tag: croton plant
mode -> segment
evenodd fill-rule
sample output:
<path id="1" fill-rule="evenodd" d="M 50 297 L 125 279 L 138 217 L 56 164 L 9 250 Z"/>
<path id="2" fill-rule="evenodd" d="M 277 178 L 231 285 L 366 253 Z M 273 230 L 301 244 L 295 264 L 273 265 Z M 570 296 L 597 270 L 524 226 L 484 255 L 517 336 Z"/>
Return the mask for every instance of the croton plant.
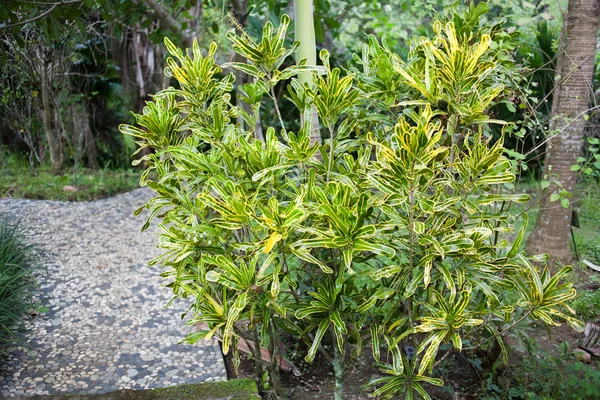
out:
<path id="1" fill-rule="evenodd" d="M 385 43 L 371 36 L 346 68 L 331 66 L 327 50 L 320 51 L 320 67 L 291 62 L 299 43 L 287 41 L 288 15 L 282 16 L 278 28 L 267 22 L 261 38 L 229 32 L 232 48 L 246 62 L 218 64 L 216 43 L 204 51 L 196 44 L 186 53 L 165 39 L 170 56 L 165 72 L 175 85 L 154 95 L 134 125 L 122 125 L 121 132 L 138 137 L 140 148 L 151 147 L 153 152 L 141 158 L 147 167 L 140 182 L 156 193 L 143 208 L 149 211 L 148 222 L 159 218 L 161 256 L 152 262 L 161 264 L 175 296 L 194 299 L 188 315 L 190 324 L 205 323 L 209 329 L 191 334 L 188 341 L 218 337 L 225 353 L 237 360 L 239 341 L 252 341 L 258 379 L 268 376 L 278 396 L 285 396 L 278 377 L 279 341 L 287 336 L 306 343 L 305 361 L 312 362 L 316 356 L 333 364 L 336 400 L 343 398 L 344 365 L 369 350 L 384 375 L 367 384 L 374 396 L 428 397 L 426 386 L 444 384 L 435 374 L 436 361 L 452 353 L 499 345 L 506 362 L 505 334 L 524 318 L 552 325 L 571 318 L 564 303 L 576 294 L 571 285 L 560 280 L 571 270 L 567 266 L 552 276 L 544 265 L 547 257 L 526 255 L 521 249 L 526 225 L 507 212 L 511 203 L 528 201 L 528 195 L 514 193 L 509 184 L 516 179 L 509 160 L 504 156 L 503 137 L 493 140 L 492 129 L 501 130 L 505 122 L 490 118 L 490 107 L 510 94 L 515 67 L 503 43 L 511 41 L 499 22 L 485 20 L 485 3 L 461 13 L 453 12 L 433 23 L 434 37 L 412 42 L 406 60 L 391 51 Z M 289 131 L 278 107 L 274 89 L 286 85 L 288 104 L 297 108 L 301 123 L 297 132 Z M 265 127 L 264 140 L 257 139 L 260 111 L 268 106 L 278 115 L 279 125 Z M 250 75 L 252 83 L 236 86 L 234 70 Z M 272 363 L 263 365 L 258 344 L 271 350 Z M 311 140 L 311 129 L 320 129 L 322 141 Z M 300 84 L 298 73 L 312 73 L 310 81 Z"/>

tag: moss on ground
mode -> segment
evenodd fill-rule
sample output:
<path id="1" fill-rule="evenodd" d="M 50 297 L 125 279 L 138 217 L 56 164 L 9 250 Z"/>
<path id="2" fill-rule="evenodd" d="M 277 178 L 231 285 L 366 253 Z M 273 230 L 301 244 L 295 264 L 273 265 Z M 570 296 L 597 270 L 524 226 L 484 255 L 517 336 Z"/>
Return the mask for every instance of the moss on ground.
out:
<path id="1" fill-rule="evenodd" d="M 92 395 L 70 395 L 48 396 L 35 396 L 28 399 L 33 400 L 193 400 L 215 400 L 219 399 L 238 400 L 260 400 L 256 384 L 252 379 L 237 379 L 223 382 L 210 382 L 198 384 L 189 384 L 151 390 L 123 390 L 109 393 Z"/>
<path id="2" fill-rule="evenodd" d="M 239 400 L 244 400 L 259 399 L 256 383 L 250 379 L 238 379 L 222 382 L 215 382 L 193 385 L 183 385 L 153 390 L 151 396 L 153 397 L 144 397 L 150 399 L 170 400 L 183 399 L 200 399 L 225 398 Z"/>

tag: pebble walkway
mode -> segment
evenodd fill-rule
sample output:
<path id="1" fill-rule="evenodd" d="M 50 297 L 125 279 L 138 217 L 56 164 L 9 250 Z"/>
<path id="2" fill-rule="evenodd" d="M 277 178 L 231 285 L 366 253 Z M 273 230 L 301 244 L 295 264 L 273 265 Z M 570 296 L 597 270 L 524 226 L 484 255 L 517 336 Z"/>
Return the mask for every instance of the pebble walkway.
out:
<path id="1" fill-rule="evenodd" d="M 20 346 L 0 348 L 0 397 L 9 397 L 52 394 L 92 394 L 124 389 L 144 389 L 207 381 L 225 380 L 226 374 L 218 343 L 212 341 L 190 345 L 179 344 L 191 330 L 180 318 L 186 306 L 178 301 L 168 308 L 164 308 L 170 297 L 169 289 L 161 286 L 160 267 L 148 267 L 147 261 L 158 255 L 156 230 L 139 231 L 145 219 L 131 214 L 151 196 L 149 189 L 138 189 L 132 192 L 97 201 L 77 203 L 7 199 L 0 199 L 0 214 L 20 220 L 30 241 L 35 245 L 40 264 L 35 273 L 38 287 L 35 302 L 49 309 L 46 313 L 25 319 Z"/>

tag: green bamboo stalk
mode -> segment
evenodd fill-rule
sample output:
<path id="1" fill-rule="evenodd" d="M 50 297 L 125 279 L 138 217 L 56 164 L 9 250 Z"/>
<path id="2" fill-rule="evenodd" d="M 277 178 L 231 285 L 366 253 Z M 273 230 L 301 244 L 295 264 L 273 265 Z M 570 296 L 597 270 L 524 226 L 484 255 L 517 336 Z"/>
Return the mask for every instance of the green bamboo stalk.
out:
<path id="1" fill-rule="evenodd" d="M 295 22 L 295 39 L 301 43 L 296 53 L 296 62 L 306 58 L 306 66 L 317 66 L 316 45 L 313 11 L 313 0 L 295 0 L 294 4 Z M 312 86 L 313 80 L 313 76 L 311 72 L 303 72 L 299 74 L 299 79 L 301 83 L 308 83 Z"/>
<path id="2" fill-rule="evenodd" d="M 294 4 L 295 26 L 295 39 L 301 43 L 296 53 L 296 62 L 306 58 L 306 66 L 317 66 L 317 53 L 314 24 L 313 7 L 313 0 L 295 0 Z M 321 141 L 321 136 L 319 126 L 319 122 L 316 107 L 313 106 L 309 129 L 311 145 Z M 306 83 L 311 86 L 314 84 L 313 73 L 308 70 L 299 74 L 299 79 L 302 84 Z M 320 153 L 317 153 L 317 157 L 320 157 Z"/>

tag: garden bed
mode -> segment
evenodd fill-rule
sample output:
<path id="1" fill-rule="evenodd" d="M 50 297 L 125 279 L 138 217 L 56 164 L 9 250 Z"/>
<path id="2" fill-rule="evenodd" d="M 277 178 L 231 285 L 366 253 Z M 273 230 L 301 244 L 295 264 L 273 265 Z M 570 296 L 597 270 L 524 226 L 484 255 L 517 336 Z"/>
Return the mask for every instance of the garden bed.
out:
<path id="1" fill-rule="evenodd" d="M 547 398 L 597 399 L 599 395 L 589 393 L 600 387 L 600 366 L 596 360 L 590 364 L 582 364 L 573 357 L 572 351 L 583 336 L 564 324 L 550 330 L 540 327 L 531 327 L 523 329 L 531 338 L 535 338 L 539 346 L 528 350 L 525 344 L 513 338 L 507 341 L 511 348 L 508 367 L 499 367 L 492 373 L 490 366 L 485 366 L 481 355 L 465 353 L 454 353 L 441 364 L 437 376 L 444 379 L 444 387 L 425 386 L 432 399 L 445 400 L 460 399 L 521 399 L 530 394 L 536 399 Z M 282 383 L 288 394 L 290 400 L 328 399 L 333 398 L 334 380 L 331 365 L 319 354 L 312 364 L 304 362 L 302 354 L 307 350 L 298 348 L 293 349 L 290 341 L 288 349 L 289 356 L 303 375 L 297 377 L 290 373 L 281 373 Z M 369 398 L 369 390 L 363 389 L 366 383 L 383 375 L 374 365 L 370 347 L 364 349 L 360 358 L 352 361 L 347 367 L 345 383 L 345 400 L 359 400 Z M 245 357 L 240 366 L 240 377 L 252 378 L 253 374 L 253 363 Z M 382 352 L 382 362 L 386 361 L 386 355 Z"/>

